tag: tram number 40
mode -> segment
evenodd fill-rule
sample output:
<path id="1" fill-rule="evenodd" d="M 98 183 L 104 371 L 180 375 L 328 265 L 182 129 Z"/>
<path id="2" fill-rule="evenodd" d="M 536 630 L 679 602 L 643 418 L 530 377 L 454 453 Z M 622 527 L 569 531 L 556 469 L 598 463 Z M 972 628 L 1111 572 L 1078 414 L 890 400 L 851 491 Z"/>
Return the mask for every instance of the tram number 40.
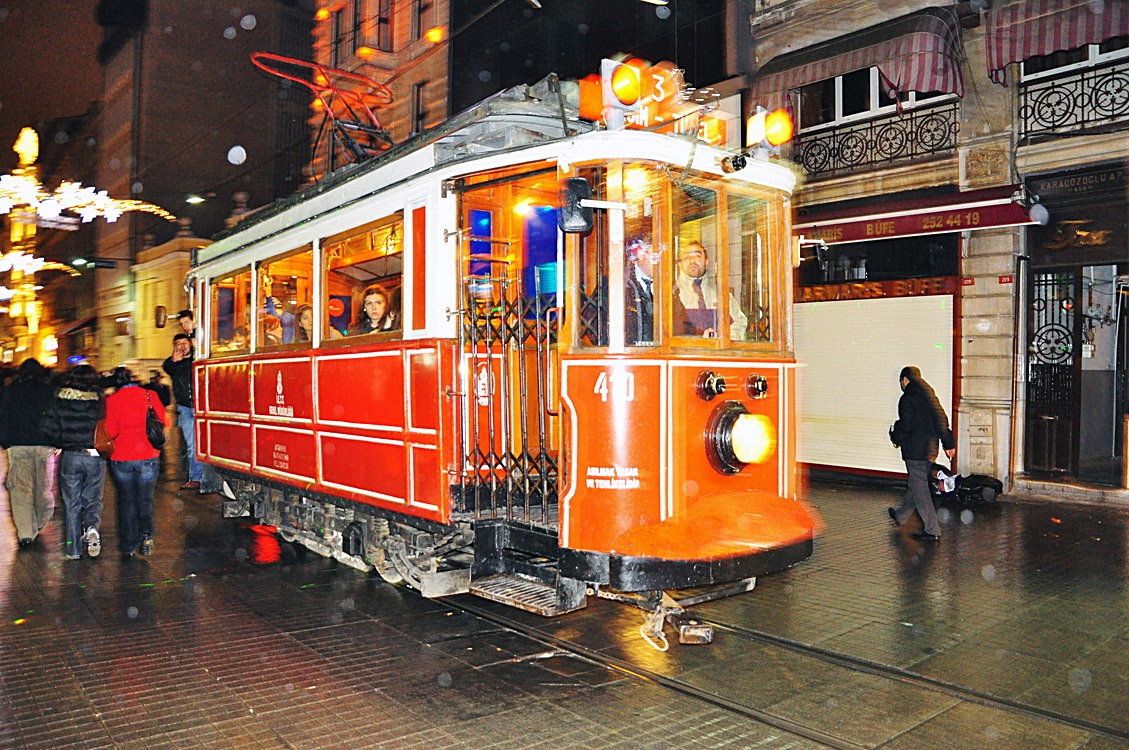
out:
<path id="1" fill-rule="evenodd" d="M 602 372 L 596 380 L 593 392 L 600 397 L 601 402 L 630 402 L 635 400 L 635 394 L 634 373 L 619 371 L 617 372 Z"/>

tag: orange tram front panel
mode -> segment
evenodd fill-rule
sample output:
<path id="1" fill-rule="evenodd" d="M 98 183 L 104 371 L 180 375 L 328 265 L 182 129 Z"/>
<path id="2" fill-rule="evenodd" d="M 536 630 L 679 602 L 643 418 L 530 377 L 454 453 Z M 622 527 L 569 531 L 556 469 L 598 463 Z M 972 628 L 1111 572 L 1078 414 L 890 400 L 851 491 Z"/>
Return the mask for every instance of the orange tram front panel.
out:
<path id="1" fill-rule="evenodd" d="M 611 557 L 706 561 L 756 557 L 759 552 L 788 549 L 801 559 L 809 554 L 814 522 L 797 498 L 794 397 L 796 364 L 792 360 L 766 361 L 659 359 L 564 359 L 562 378 L 562 413 L 568 424 L 569 469 L 562 490 L 561 546 Z M 743 410 L 757 418 L 771 440 L 762 462 L 748 464 L 728 475 L 710 463 L 710 419 L 722 408 Z M 705 399 L 698 384 L 706 374 L 725 380 L 725 391 Z M 757 378 L 764 390 L 754 392 L 746 384 Z"/>
<path id="2" fill-rule="evenodd" d="M 450 342 L 415 341 L 346 349 L 328 349 L 313 353 L 304 351 L 197 363 L 197 383 L 204 402 L 196 413 L 198 457 L 214 464 L 298 487 L 445 523 L 449 521 L 448 478 L 445 467 L 451 463 L 454 404 L 440 384 L 453 381 L 454 351 Z"/>

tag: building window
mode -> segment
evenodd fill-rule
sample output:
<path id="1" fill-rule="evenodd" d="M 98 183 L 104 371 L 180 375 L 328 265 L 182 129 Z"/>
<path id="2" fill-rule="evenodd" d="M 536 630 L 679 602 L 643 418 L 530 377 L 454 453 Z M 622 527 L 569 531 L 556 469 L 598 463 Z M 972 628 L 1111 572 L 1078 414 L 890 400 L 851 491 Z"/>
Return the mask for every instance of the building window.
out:
<path id="1" fill-rule="evenodd" d="M 330 65 L 333 67 L 339 67 L 342 60 L 342 47 L 345 42 L 344 35 L 345 35 L 344 8 L 340 8 L 332 12 L 332 19 L 330 49 Z"/>
<path id="2" fill-rule="evenodd" d="M 1026 81 L 1035 80 L 1043 76 L 1057 74 L 1088 67 L 1108 61 L 1129 57 L 1129 36 L 1112 37 L 1101 44 L 1089 44 L 1075 49 L 1056 52 L 1046 55 L 1029 58 L 1022 63 L 1021 70 L 1022 79 Z"/>
<path id="3" fill-rule="evenodd" d="M 426 111 L 424 103 L 424 89 L 426 85 L 426 80 L 413 84 L 411 94 L 411 120 L 412 134 L 416 134 L 421 132 L 425 129 L 426 115 Z"/>
<path id="4" fill-rule="evenodd" d="M 350 42 L 352 54 L 356 54 L 362 42 L 364 21 L 364 0 L 356 0 L 353 4 L 352 25 L 351 37 Z"/>
<path id="5" fill-rule="evenodd" d="M 883 80 L 877 67 L 871 67 L 809 84 L 798 89 L 799 101 L 799 131 L 808 130 L 842 123 L 875 115 L 895 112 L 898 106 L 908 108 L 926 100 L 932 100 L 946 95 L 934 92 L 909 92 L 894 98 Z"/>
<path id="6" fill-rule="evenodd" d="M 413 6 L 411 30 L 411 41 L 418 41 L 431 26 L 429 23 L 430 12 L 432 5 L 426 0 L 413 0 Z"/>
<path id="7" fill-rule="evenodd" d="M 392 0 L 377 0 L 377 6 L 375 18 L 375 44 L 377 49 L 384 52 L 393 52 L 392 21 Z"/>

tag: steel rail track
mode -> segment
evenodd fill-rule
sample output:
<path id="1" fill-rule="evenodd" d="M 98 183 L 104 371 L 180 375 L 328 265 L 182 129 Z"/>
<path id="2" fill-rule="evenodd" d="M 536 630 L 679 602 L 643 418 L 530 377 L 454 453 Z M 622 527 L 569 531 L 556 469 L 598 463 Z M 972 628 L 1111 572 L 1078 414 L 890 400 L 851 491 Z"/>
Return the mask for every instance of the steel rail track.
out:
<path id="1" fill-rule="evenodd" d="M 741 639 L 784 649 L 853 671 L 865 673 L 936 692 L 964 701 L 1054 723 L 1122 741 L 1129 740 L 1129 731 L 1009 699 L 991 695 L 974 689 L 919 674 L 897 667 L 839 653 L 767 633 L 695 615 L 696 619 Z M 450 606 L 523 635 L 557 650 L 575 655 L 628 676 L 649 681 L 672 691 L 761 723 L 792 735 L 843 750 L 860 750 L 863 745 L 731 700 L 681 681 L 555 636 L 535 627 L 463 600 L 470 597 L 459 597 L 459 601 L 446 600 Z"/>

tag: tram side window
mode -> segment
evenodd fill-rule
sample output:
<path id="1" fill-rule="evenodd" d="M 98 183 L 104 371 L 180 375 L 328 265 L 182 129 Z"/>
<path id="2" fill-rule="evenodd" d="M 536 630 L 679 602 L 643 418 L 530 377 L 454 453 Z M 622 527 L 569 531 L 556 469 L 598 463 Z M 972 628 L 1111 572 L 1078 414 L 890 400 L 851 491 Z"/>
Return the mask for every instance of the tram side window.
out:
<path id="1" fill-rule="evenodd" d="M 312 339 L 312 316 L 311 312 L 312 293 L 313 251 L 308 246 L 300 251 L 262 263 L 258 267 L 260 279 L 258 313 L 258 349 L 270 349 L 293 343 L 309 346 Z"/>
<path id="2" fill-rule="evenodd" d="M 402 329 L 402 314 L 401 297 L 403 266 L 403 218 L 398 214 L 352 232 L 327 239 L 324 244 L 326 275 L 326 307 L 323 313 L 324 339 L 383 333 L 399 333 Z"/>
<path id="3" fill-rule="evenodd" d="M 773 245 L 770 229 L 770 218 L 767 202 L 750 196 L 728 195 L 727 200 L 727 225 L 729 272 L 729 287 L 731 291 L 732 338 L 736 340 L 766 342 L 773 341 L 772 317 L 773 307 L 773 259 L 770 249 Z"/>
<path id="4" fill-rule="evenodd" d="M 676 246 L 674 291 L 672 321 L 674 335 L 710 338 L 727 335 L 734 340 L 745 340 L 749 320 L 738 301 L 731 293 L 726 300 L 722 290 L 729 286 L 719 273 L 725 266 L 719 254 L 727 249 L 720 246 L 722 238 L 719 230 L 718 197 L 716 191 L 689 183 L 674 186 L 673 194 Z"/>
<path id="5" fill-rule="evenodd" d="M 250 269 L 244 269 L 231 275 L 214 280 L 211 285 L 211 354 L 219 356 L 249 352 L 252 275 Z"/>

